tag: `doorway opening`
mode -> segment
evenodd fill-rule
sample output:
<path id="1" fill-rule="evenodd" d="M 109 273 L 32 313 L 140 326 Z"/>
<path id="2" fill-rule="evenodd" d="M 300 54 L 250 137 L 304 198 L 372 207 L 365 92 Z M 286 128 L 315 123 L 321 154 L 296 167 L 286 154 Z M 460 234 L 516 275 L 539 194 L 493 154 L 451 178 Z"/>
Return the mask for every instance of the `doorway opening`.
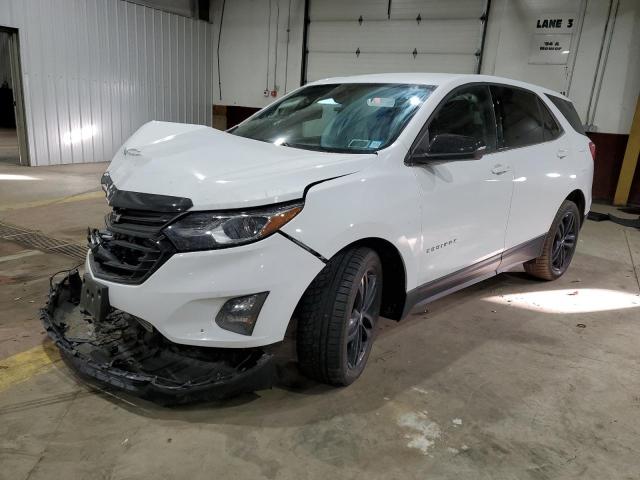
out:
<path id="1" fill-rule="evenodd" d="M 18 30 L 0 26 L 0 166 L 7 165 L 19 165 L 26 166 L 30 164 L 28 156 L 26 124 L 24 120 L 24 110 L 18 36 Z"/>

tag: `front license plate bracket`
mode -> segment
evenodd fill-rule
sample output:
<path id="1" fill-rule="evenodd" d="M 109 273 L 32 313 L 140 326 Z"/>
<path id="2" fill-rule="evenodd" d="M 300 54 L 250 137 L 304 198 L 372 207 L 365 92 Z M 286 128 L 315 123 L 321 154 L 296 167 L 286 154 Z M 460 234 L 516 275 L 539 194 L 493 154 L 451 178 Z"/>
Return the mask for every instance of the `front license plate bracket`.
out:
<path id="1" fill-rule="evenodd" d="M 108 287 L 95 281 L 89 276 L 85 274 L 83 280 L 80 304 L 82 310 L 94 318 L 96 322 L 102 322 L 110 312 L 110 307 L 108 291 Z"/>

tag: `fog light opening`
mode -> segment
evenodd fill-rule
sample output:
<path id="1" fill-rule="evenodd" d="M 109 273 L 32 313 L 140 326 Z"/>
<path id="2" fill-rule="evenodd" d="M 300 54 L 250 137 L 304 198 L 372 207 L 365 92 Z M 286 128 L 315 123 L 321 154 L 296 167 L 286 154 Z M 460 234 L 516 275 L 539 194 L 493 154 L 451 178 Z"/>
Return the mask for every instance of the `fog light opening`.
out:
<path id="1" fill-rule="evenodd" d="M 217 325 L 226 330 L 243 335 L 251 335 L 260 312 L 269 292 L 262 292 L 255 294 L 231 298 L 227 300 L 216 316 L 215 321 Z"/>

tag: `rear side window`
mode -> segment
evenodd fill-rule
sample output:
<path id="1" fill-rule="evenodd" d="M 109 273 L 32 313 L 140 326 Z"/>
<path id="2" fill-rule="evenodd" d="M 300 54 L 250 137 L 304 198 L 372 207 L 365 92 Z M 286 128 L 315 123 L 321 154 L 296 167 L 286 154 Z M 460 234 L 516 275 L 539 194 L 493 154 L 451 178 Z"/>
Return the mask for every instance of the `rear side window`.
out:
<path id="1" fill-rule="evenodd" d="M 557 138 L 562 134 L 562 130 L 557 121 L 544 102 L 539 99 L 538 100 L 542 120 L 543 124 L 543 136 L 545 141 L 553 140 Z"/>
<path id="2" fill-rule="evenodd" d="M 579 116 L 571 102 L 555 96 L 547 94 L 545 94 L 558 109 L 559 109 L 562 114 L 571 125 L 574 130 L 579 133 L 585 135 L 585 131 Z"/>
<path id="3" fill-rule="evenodd" d="M 502 147 L 509 148 L 520 147 L 540 143 L 544 140 L 543 126 L 537 96 L 525 90 L 499 86 L 491 86 L 491 90 L 494 100 L 496 114 L 503 141 Z"/>

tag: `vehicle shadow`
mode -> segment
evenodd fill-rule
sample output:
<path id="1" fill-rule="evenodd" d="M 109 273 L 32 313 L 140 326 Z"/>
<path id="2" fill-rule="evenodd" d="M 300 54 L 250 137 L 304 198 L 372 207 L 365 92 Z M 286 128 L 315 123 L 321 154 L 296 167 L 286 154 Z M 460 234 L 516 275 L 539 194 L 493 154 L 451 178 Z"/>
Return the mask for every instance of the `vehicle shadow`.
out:
<path id="1" fill-rule="evenodd" d="M 520 274 L 509 274 L 492 279 L 430 304 L 427 308 L 418 308 L 401 323 L 381 318 L 375 344 L 365 374 L 353 385 L 347 388 L 334 388 L 308 379 L 299 373 L 293 356 L 295 349 L 293 338 L 289 335 L 280 347 L 287 353 L 278 356 L 278 379 L 272 390 L 241 395 L 227 400 L 170 407 L 162 407 L 148 401 L 107 389 L 98 392 L 129 411 L 154 418 L 199 422 L 284 426 L 317 421 L 332 417 L 339 411 L 343 414 L 360 413 L 375 410 L 388 401 L 437 374 L 487 341 L 511 341 L 551 345 L 556 341 L 553 337 L 520 332 L 511 320 L 487 317 L 480 312 L 459 312 L 461 305 L 473 304 L 479 298 L 503 289 L 516 289 L 538 283 Z M 288 414 L 301 409 L 307 412 L 302 416 Z M 361 396 L 366 397 L 367 402 L 357 401 Z M 412 339 L 412 345 L 407 345 L 407 339 Z"/>
<path id="2" fill-rule="evenodd" d="M 333 388 L 307 379 L 298 373 L 293 355 L 294 345 L 290 334 L 282 345 L 283 353 L 279 359 L 279 379 L 272 389 L 238 396 L 227 400 L 170 407 L 165 407 L 103 387 L 98 388 L 86 386 L 81 380 L 76 380 L 81 386 L 132 413 L 150 418 L 198 423 L 274 427 L 294 426 L 323 421 L 341 415 L 370 413 L 440 375 L 457 362 L 462 361 L 473 351 L 490 342 L 500 345 L 519 345 L 529 350 L 548 352 L 544 355 L 560 355 L 565 345 L 538 325 L 550 322 L 566 322 L 567 314 L 535 311 L 494 303 L 487 299 L 515 293 L 574 288 L 592 288 L 600 286 L 596 282 L 607 281 L 606 275 L 615 275 L 616 267 L 610 259 L 581 255 L 580 261 L 561 279 L 551 284 L 535 280 L 520 272 L 505 273 L 415 310 L 401 323 L 381 318 L 376 342 L 364 375 L 348 388 Z M 482 386 L 469 375 L 462 383 L 442 387 L 451 390 L 459 389 L 459 397 L 467 399 Z M 509 398 L 496 398 L 496 406 L 488 406 L 491 416 L 502 415 L 520 401 L 516 394 Z M 581 316 L 577 314 L 571 317 L 570 325 L 575 326 Z M 619 271 L 627 267 L 620 263 Z"/>

